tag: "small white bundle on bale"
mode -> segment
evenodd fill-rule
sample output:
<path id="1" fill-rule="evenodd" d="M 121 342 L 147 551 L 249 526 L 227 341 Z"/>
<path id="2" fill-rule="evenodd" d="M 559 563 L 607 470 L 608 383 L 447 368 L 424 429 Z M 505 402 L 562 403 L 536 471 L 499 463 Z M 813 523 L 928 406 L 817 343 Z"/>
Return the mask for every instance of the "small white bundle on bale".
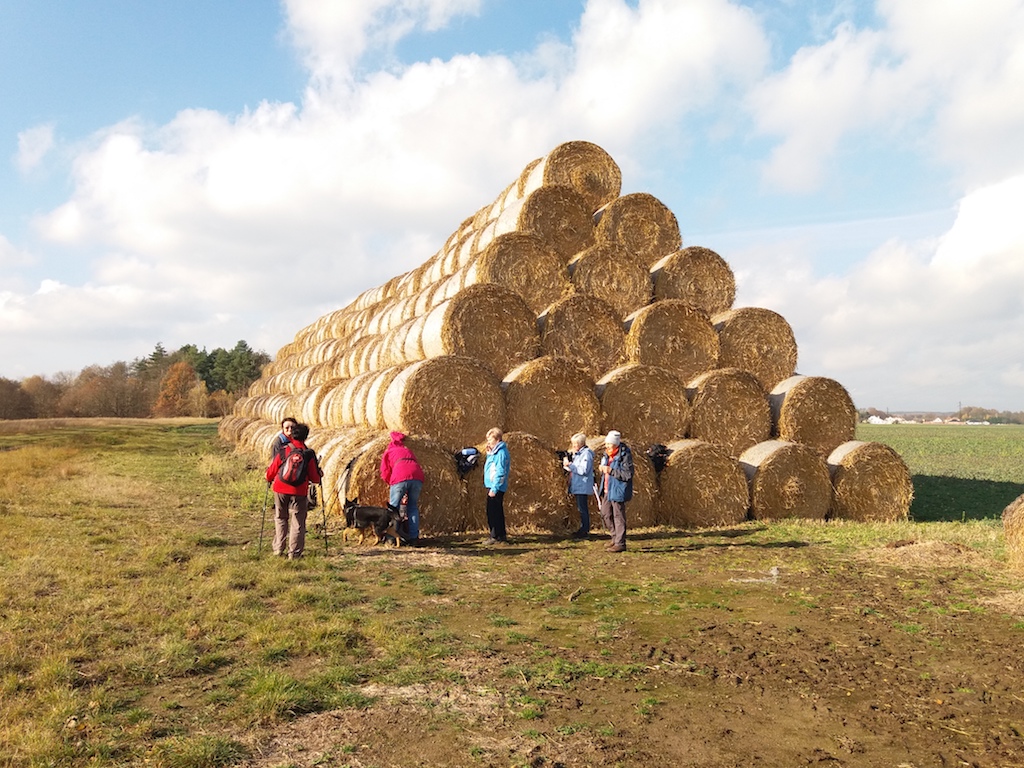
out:
<path id="1" fill-rule="evenodd" d="M 421 346 L 425 357 L 437 357 L 447 355 L 460 355 L 476 359 L 486 365 L 499 379 L 516 366 L 537 356 L 539 352 L 539 338 L 536 325 L 536 317 L 519 294 L 501 285 L 482 283 L 465 288 L 452 298 L 438 305 L 425 316 L 422 327 Z"/>
<path id="2" fill-rule="evenodd" d="M 690 406 L 685 386 L 675 373 L 659 366 L 636 364 L 629 364 L 613 370 L 597 381 L 595 391 L 601 404 L 603 420 L 601 430 L 605 432 L 615 429 L 630 437 L 640 447 L 644 449 L 654 443 L 665 444 L 685 437 L 690 415 Z"/>
<path id="3" fill-rule="evenodd" d="M 658 478 L 658 517 L 661 524 L 683 528 L 703 528 L 735 525 L 745 521 L 750 503 L 747 477 L 736 459 L 728 455 L 719 447 L 701 440 L 689 439 L 671 442 L 667 446 L 671 452 Z"/>
<path id="4" fill-rule="evenodd" d="M 736 368 L 722 368 L 706 372 L 688 382 L 687 391 L 691 406 L 688 433 L 689 437 L 715 444 L 732 457 L 737 457 L 748 448 L 771 437 L 771 410 L 764 391 L 756 377 L 748 371 Z"/>
<path id="5" fill-rule="evenodd" d="M 519 432 L 535 436 L 548 446 L 562 446 L 574 433 L 594 434 L 600 427 L 600 404 L 594 392 L 594 381 L 585 369 L 571 360 L 553 356 L 543 356 L 522 364 L 510 372 L 501 383 L 505 398 L 505 423 L 510 432 Z M 496 420 L 491 426 L 502 423 Z M 479 434 L 487 432 L 485 427 Z"/>
<path id="6" fill-rule="evenodd" d="M 568 533 L 570 508 L 574 506 L 568 492 L 566 474 L 557 455 L 551 447 L 536 436 L 521 432 L 512 431 L 505 433 L 503 438 L 508 447 L 510 464 L 510 479 L 504 502 L 506 525 L 509 529 L 521 532 L 547 532 Z M 483 473 L 474 470 L 467 478 L 466 510 L 464 514 L 467 519 L 475 519 L 480 527 L 486 527 L 485 514 L 487 491 L 483 484 Z M 485 459 L 483 446 L 478 446 L 481 452 L 480 458 L 481 466 Z"/>
<path id="7" fill-rule="evenodd" d="M 571 187 L 583 196 L 591 213 L 618 197 L 621 187 L 621 170 L 608 153 L 596 144 L 584 141 L 571 141 L 559 145 L 545 156 L 528 164 L 516 182 L 517 195 L 523 197 L 542 186 L 561 185 Z"/>
<path id="8" fill-rule="evenodd" d="M 780 440 L 768 440 L 745 450 L 738 459 L 746 475 L 750 486 L 751 512 L 756 520 L 777 520 L 791 518 L 824 520 L 830 509 L 832 498 L 832 484 L 824 459 L 807 446 Z"/>
<path id="9" fill-rule="evenodd" d="M 661 201 L 647 193 L 630 193 L 614 200 L 595 213 L 596 222 L 595 233 L 596 242 L 618 245 L 648 268 L 666 255 L 678 250 L 683 245 L 677 218 Z"/>
<path id="10" fill-rule="evenodd" d="M 882 443 L 851 440 L 836 447 L 826 459 L 834 488 L 832 514 L 834 518 L 859 521 L 895 522 L 908 519 L 913 495 L 913 485 L 909 469 L 896 451 Z"/>
<path id="11" fill-rule="evenodd" d="M 766 391 L 770 391 L 779 382 L 793 375 L 797 361 L 797 346 L 793 332 L 788 322 L 776 312 L 764 308 L 746 307 L 723 312 L 711 318 L 720 340 L 719 363 L 720 367 L 736 367 L 750 371 L 756 376 Z"/>
<path id="12" fill-rule="evenodd" d="M 651 299 L 651 276 L 646 268 L 619 246 L 611 244 L 597 244 L 580 252 L 569 262 L 570 280 L 578 293 L 593 296 L 606 302 L 623 318 L 648 304 Z"/>
<path id="13" fill-rule="evenodd" d="M 536 318 L 536 324 L 540 329 L 541 355 L 561 357 L 575 362 L 586 370 L 592 378 L 597 378 L 607 371 L 620 365 L 624 359 L 625 337 L 622 328 L 621 316 L 609 305 L 600 299 L 580 293 L 573 293 L 555 302 Z"/>
<path id="14" fill-rule="evenodd" d="M 536 235 L 519 232 L 514 232 L 497 236 L 467 268 L 465 286 L 477 283 L 492 283 L 500 285 L 520 295 L 536 316 L 572 289 L 568 278 L 567 261 Z"/>
<path id="15" fill-rule="evenodd" d="M 1009 565 L 1016 570 L 1024 570 L 1024 493 L 1004 508 L 1002 518 L 1004 535 Z"/>
<path id="16" fill-rule="evenodd" d="M 665 300 L 648 305 L 626 318 L 624 325 L 627 330 L 625 348 L 629 362 L 658 366 L 674 371 L 685 382 L 706 371 L 717 367 L 719 359 L 719 337 L 706 313 L 690 306 L 681 300 Z"/>
<path id="17" fill-rule="evenodd" d="M 725 260 L 716 252 L 702 246 L 690 246 L 666 255 L 649 268 L 655 301 L 670 299 L 679 299 L 706 312 L 711 316 L 731 309 L 735 298 L 736 286 L 734 273 Z"/>
<path id="18" fill-rule="evenodd" d="M 776 436 L 780 439 L 807 445 L 825 457 L 841 444 L 854 439 L 856 430 L 857 414 L 853 401 L 846 389 L 838 382 L 827 377 L 798 375 L 787 378 L 776 385 L 769 394 Z"/>
<path id="19" fill-rule="evenodd" d="M 383 401 L 382 411 L 388 429 L 431 438 L 450 450 L 475 444 L 489 428 L 505 423 L 505 401 L 499 380 L 485 365 L 471 358 L 456 356 L 443 356 L 414 363 L 406 367 L 396 376 L 387 389 Z"/>
<path id="20" fill-rule="evenodd" d="M 466 530 L 466 521 L 463 515 L 463 487 L 451 452 L 433 440 L 410 435 L 403 441 L 415 456 L 423 471 L 425 478 L 418 503 L 421 535 L 446 535 Z M 392 439 L 386 432 L 363 444 L 352 462 L 347 484 L 348 499 L 358 498 L 361 505 L 385 506 L 389 500 L 389 487 L 380 476 L 381 457 Z"/>
<path id="21" fill-rule="evenodd" d="M 559 255 L 564 265 L 576 253 L 594 243 L 594 227 L 592 213 L 583 197 L 573 189 L 565 186 L 543 186 L 531 192 L 502 211 L 497 218 L 489 222 L 478 234 L 474 247 L 479 251 L 500 235 L 515 232 L 535 235 Z"/>

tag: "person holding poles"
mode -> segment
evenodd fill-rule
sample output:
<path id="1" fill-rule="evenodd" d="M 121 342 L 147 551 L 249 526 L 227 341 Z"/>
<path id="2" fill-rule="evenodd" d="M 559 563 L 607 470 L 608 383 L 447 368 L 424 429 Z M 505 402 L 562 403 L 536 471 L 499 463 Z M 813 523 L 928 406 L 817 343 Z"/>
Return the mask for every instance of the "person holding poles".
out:
<path id="1" fill-rule="evenodd" d="M 266 471 L 265 477 L 274 493 L 275 531 L 272 547 L 273 554 L 293 560 L 303 557 L 308 509 L 308 489 L 310 483 L 321 483 L 322 476 L 314 452 L 304 444 L 310 430 L 306 424 L 295 424 L 290 430 L 289 442 L 276 452 Z"/>
<path id="2" fill-rule="evenodd" d="M 631 450 L 626 443 L 622 442 L 620 432 L 614 430 L 609 432 L 605 439 L 605 455 L 601 461 L 601 511 L 605 528 L 611 532 L 611 540 L 605 547 L 608 552 L 622 552 L 626 550 L 626 503 L 632 498 L 634 466 Z"/>

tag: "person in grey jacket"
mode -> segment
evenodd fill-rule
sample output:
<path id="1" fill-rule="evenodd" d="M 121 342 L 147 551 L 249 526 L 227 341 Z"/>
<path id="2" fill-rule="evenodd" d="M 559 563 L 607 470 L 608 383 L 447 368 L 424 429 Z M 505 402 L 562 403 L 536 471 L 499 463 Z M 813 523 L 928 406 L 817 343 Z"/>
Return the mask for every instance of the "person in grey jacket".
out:
<path id="1" fill-rule="evenodd" d="M 575 499 L 580 518 L 580 527 L 572 536 L 577 539 L 585 539 L 589 537 L 590 524 L 589 503 L 589 497 L 595 494 L 594 471 L 594 453 L 586 444 L 586 435 L 582 433 L 576 433 L 570 439 L 570 456 L 564 456 L 563 461 L 563 469 L 569 474 L 568 491 Z"/>

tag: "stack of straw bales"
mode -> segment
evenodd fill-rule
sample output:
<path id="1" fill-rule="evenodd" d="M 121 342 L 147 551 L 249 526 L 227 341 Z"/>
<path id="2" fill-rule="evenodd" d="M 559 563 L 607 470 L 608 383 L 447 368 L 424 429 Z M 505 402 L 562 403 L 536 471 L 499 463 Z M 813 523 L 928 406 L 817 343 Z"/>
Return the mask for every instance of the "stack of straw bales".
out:
<path id="1" fill-rule="evenodd" d="M 432 256 L 298 331 L 220 426 L 220 436 L 265 461 L 281 420 L 290 415 L 312 425 L 310 443 L 322 457 L 328 510 L 339 510 L 344 496 L 380 505 L 388 496 L 377 470 L 391 430 L 404 431 L 425 470 L 421 525 L 427 536 L 482 528 L 484 503 L 480 469 L 460 478 L 452 455 L 464 446 L 482 447 L 485 432 L 494 425 L 505 430 L 513 463 L 506 512 L 510 528 L 562 532 L 579 525 L 556 451 L 581 430 L 600 453 L 603 433 L 616 428 L 632 447 L 636 465 L 630 525 L 729 526 L 748 518 L 825 517 L 890 520 L 906 518 L 913 489 L 906 466 L 890 448 L 853 441 L 856 413 L 847 391 L 830 378 L 798 375 L 796 338 L 785 319 L 767 308 L 734 308 L 735 276 L 723 257 L 708 248 L 684 245 L 675 214 L 646 192 L 620 195 L 621 170 L 607 152 L 590 142 L 572 141 L 533 161 L 493 200 L 465 219 Z M 650 444 L 665 444 L 671 453 L 660 475 L 645 453 Z"/>

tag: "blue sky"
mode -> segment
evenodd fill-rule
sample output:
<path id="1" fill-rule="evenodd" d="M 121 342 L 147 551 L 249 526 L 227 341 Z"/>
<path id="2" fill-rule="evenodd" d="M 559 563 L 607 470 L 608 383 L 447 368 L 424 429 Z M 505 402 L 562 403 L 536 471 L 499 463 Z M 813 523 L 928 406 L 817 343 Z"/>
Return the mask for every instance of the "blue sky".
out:
<path id="1" fill-rule="evenodd" d="M 50 374 L 147 355 L 155 344 L 230 347 L 240 338 L 273 354 L 306 324 L 430 257 L 464 218 L 489 202 L 531 161 L 565 140 L 586 139 L 606 148 L 623 170 L 623 191 L 653 193 L 678 216 L 685 244 L 712 247 L 731 264 L 738 280 L 737 306 L 765 306 L 785 316 L 797 334 L 800 373 L 833 377 L 845 385 L 859 407 L 950 411 L 960 403 L 1024 411 L 1024 140 L 1024 1 L 982 0 L 970 3 L 674 0 L 283 0 L 71 3 L 52 0 L 1 0 L 0 19 L 0 377 Z M 290 289 L 281 287 L 287 269 L 298 275 Z"/>

